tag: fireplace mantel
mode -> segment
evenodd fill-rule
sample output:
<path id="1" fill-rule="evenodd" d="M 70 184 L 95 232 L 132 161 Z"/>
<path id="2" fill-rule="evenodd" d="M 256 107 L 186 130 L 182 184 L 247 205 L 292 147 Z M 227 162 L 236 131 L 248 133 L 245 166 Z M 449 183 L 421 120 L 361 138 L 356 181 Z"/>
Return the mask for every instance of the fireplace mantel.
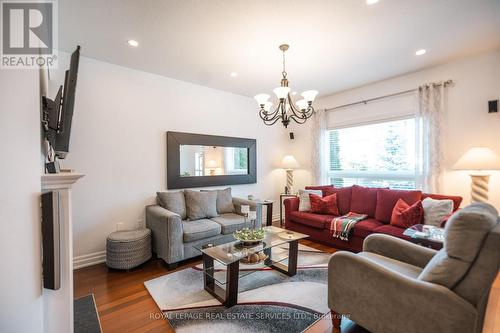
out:
<path id="1" fill-rule="evenodd" d="M 85 175 L 75 172 L 66 172 L 68 173 L 48 174 L 41 175 L 41 192 L 56 191 L 59 193 L 59 203 L 57 217 L 59 219 L 60 231 L 60 239 L 61 261 L 60 265 L 61 283 L 60 289 L 56 290 L 43 289 L 44 309 L 44 332 L 57 333 L 73 333 L 73 250 L 72 217 L 71 186 Z"/>

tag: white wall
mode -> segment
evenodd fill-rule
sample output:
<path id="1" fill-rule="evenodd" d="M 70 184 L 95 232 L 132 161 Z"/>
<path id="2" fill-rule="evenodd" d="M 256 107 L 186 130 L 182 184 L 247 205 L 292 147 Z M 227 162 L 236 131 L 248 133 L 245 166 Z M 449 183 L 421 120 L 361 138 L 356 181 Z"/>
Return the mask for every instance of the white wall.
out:
<path id="1" fill-rule="evenodd" d="M 124 223 L 126 228 L 136 228 L 138 220 L 144 220 L 144 206 L 154 202 L 156 191 L 166 189 L 166 130 L 174 131 L 253 138 L 257 139 L 257 184 L 232 186 L 234 195 L 246 197 L 249 193 L 261 198 L 276 199 L 285 183 L 284 171 L 273 168 L 285 153 L 282 149 L 286 134 L 279 125 L 267 128 L 257 116 L 257 105 L 253 99 L 118 66 L 87 58 L 81 58 L 78 80 L 70 150 L 67 160 L 63 161 L 63 167 L 75 169 L 87 175 L 74 188 L 73 196 L 74 230 L 74 253 L 75 257 L 104 251 L 106 235 L 115 230 L 117 223 Z M 55 83 L 62 82 L 63 71 L 52 72 L 52 92 Z M 61 70 L 67 67 L 67 55 L 63 55 L 65 59 L 60 64 Z"/>
<path id="2" fill-rule="evenodd" d="M 0 332 L 43 332 L 43 311 L 41 269 L 41 236 L 39 216 L 40 172 L 40 103 L 38 72 L 31 70 L 0 70 L 0 144 L 2 156 L 0 164 L 1 185 L 0 198 L 0 219 L 1 223 L 0 242 L 1 271 L 0 278 Z"/>
<path id="3" fill-rule="evenodd" d="M 443 159 L 444 171 L 442 192 L 448 194 L 457 194 L 464 197 L 464 203 L 469 203 L 470 179 L 465 171 L 452 171 L 452 166 L 461 155 L 471 146 L 488 146 L 500 154 L 500 142 L 499 138 L 500 126 L 500 113 L 488 114 L 487 105 L 488 100 L 500 99 L 500 51 L 483 54 L 371 84 L 322 98 L 315 104 L 319 107 L 331 107 L 405 90 L 411 89 L 425 83 L 451 79 L 456 83 L 449 90 L 447 112 L 444 116 L 443 131 Z M 407 96 L 386 101 L 378 102 L 341 111 L 329 113 L 329 121 L 330 125 L 342 124 L 348 118 L 357 118 L 361 121 L 372 118 L 376 114 L 383 117 L 390 102 L 392 110 L 394 105 L 402 105 L 399 111 L 404 112 L 403 105 L 412 105 Z M 310 125 L 296 129 L 298 139 L 293 148 L 296 153 L 307 169 L 310 156 L 308 150 L 310 139 Z M 490 202 L 500 209 L 500 172 L 496 171 L 492 173 L 490 181 Z M 299 182 L 303 184 L 311 183 L 310 172 L 302 172 Z"/>

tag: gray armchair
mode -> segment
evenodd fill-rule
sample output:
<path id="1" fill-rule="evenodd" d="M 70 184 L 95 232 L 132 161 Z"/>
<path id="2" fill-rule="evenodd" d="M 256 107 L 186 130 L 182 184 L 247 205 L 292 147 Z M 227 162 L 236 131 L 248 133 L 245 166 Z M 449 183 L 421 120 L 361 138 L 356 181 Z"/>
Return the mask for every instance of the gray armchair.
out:
<path id="1" fill-rule="evenodd" d="M 380 234 L 371 235 L 365 239 L 362 252 L 357 254 L 341 251 L 334 254 L 329 261 L 328 301 L 334 326 L 339 329 L 342 316 L 345 316 L 374 333 L 382 332 L 387 333 L 446 332 L 477 333 L 481 332 L 490 289 L 500 267 L 500 224 L 497 210 L 488 204 L 474 204 L 457 212 L 448 222 L 446 226 L 444 248 L 438 251 L 422 247 L 398 238 Z"/>
<path id="2" fill-rule="evenodd" d="M 232 239 L 232 233 L 236 230 L 250 226 L 250 222 L 245 222 L 244 216 L 241 213 L 241 205 L 249 205 L 251 210 L 256 210 L 256 203 L 245 199 L 232 197 L 235 212 L 231 213 L 219 214 L 219 216 L 211 218 L 207 218 L 191 221 L 183 220 L 180 215 L 168 210 L 159 204 L 146 206 L 146 225 L 152 232 L 152 248 L 159 258 L 162 258 L 170 269 L 174 269 L 179 261 L 202 255 L 195 247 L 204 243 L 228 240 Z M 260 227 L 261 219 L 256 220 L 256 227 Z"/>

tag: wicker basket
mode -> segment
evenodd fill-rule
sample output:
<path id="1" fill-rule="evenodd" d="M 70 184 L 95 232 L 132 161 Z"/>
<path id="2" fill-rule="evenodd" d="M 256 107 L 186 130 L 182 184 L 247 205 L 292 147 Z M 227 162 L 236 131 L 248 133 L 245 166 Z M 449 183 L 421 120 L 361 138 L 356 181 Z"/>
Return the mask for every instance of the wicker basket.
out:
<path id="1" fill-rule="evenodd" d="M 106 263 L 108 267 L 116 269 L 130 269 L 138 266 L 151 258 L 151 231 L 145 227 L 144 229 L 129 231 L 119 231 L 111 233 L 107 238 L 106 247 Z"/>

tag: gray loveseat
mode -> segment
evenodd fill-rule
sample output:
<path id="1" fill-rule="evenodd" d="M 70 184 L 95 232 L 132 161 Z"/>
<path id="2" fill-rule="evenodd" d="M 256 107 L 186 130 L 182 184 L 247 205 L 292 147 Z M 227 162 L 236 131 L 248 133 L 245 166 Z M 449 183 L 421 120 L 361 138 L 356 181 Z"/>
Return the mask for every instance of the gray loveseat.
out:
<path id="1" fill-rule="evenodd" d="M 165 261 L 170 268 L 175 268 L 176 264 L 183 260 L 201 255 L 201 253 L 194 247 L 204 243 L 221 241 L 225 239 L 230 240 L 234 231 L 251 226 L 250 222 L 246 222 L 241 210 L 241 205 L 249 205 L 251 210 L 256 210 L 255 202 L 231 196 L 231 189 L 215 190 L 211 191 L 205 190 L 200 191 L 188 190 L 157 192 L 157 205 L 146 206 L 146 225 L 152 232 L 152 248 L 154 253 Z M 261 226 L 261 219 L 257 218 L 256 227 Z"/>
<path id="2" fill-rule="evenodd" d="M 489 204 L 473 204 L 455 213 L 445 225 L 445 243 L 443 249 L 436 251 L 391 236 L 378 234 L 371 235 L 365 239 L 362 252 L 356 254 L 342 251 L 334 254 L 329 263 L 328 301 L 334 326 L 340 326 L 340 315 L 344 315 L 372 332 L 395 333 L 439 332 L 450 333 L 481 333 L 490 289 L 500 267 L 500 224 L 497 211 Z"/>

